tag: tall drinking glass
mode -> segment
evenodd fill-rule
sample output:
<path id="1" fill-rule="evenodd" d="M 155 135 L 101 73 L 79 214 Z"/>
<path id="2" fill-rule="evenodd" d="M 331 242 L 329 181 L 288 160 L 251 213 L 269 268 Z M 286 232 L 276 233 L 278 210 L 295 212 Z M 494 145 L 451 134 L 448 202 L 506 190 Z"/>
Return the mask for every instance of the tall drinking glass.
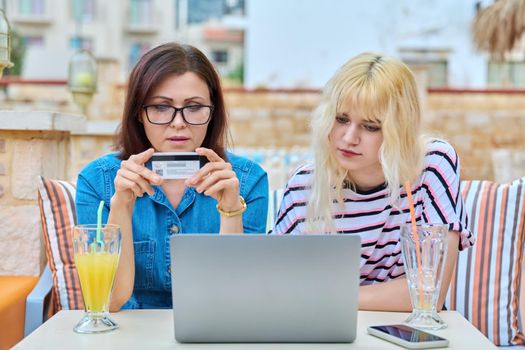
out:
<path id="1" fill-rule="evenodd" d="M 119 327 L 109 316 L 109 303 L 115 275 L 120 255 L 121 237 L 120 226 L 108 224 L 97 228 L 97 225 L 78 225 L 74 227 L 73 236 L 74 259 L 80 282 L 85 308 L 85 314 L 73 331 L 80 333 L 96 333 L 109 331 Z"/>
<path id="2" fill-rule="evenodd" d="M 444 263 L 447 252 L 447 241 L 448 225 L 440 224 L 425 224 L 417 226 L 417 234 L 415 238 L 411 224 L 401 225 L 401 241 L 404 264 L 413 310 L 412 313 L 405 322 L 414 327 L 437 330 L 446 327 L 446 323 L 441 318 L 438 314 L 436 308 L 443 275 Z"/>

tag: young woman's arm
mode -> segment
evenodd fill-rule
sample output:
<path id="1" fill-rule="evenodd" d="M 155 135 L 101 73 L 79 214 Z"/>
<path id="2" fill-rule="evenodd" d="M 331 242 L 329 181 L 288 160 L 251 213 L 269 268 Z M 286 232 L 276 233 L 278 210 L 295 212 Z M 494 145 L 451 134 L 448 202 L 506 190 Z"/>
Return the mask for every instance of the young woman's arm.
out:
<path id="1" fill-rule="evenodd" d="M 361 286 L 359 290 L 359 310 L 384 311 L 391 311 L 408 312 L 412 311 L 412 307 L 406 278 L 399 278 L 394 280 L 382 283 L 378 283 L 371 285 Z M 441 310 L 445 299 L 456 262 L 458 252 L 459 238 L 459 232 L 451 231 L 447 234 L 448 248 L 443 275 L 442 283 L 437 305 L 437 309 Z"/>

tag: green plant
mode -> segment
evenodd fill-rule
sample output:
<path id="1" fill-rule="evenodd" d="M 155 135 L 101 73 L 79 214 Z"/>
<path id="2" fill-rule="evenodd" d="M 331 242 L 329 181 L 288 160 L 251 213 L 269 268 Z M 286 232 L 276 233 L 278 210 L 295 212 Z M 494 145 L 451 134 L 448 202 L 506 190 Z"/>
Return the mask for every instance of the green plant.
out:
<path id="1" fill-rule="evenodd" d="M 228 73 L 225 77 L 230 80 L 236 82 L 240 83 L 242 85 L 244 82 L 244 64 L 240 63 L 236 68 Z"/>
<path id="2" fill-rule="evenodd" d="M 21 76 L 26 47 L 25 49 L 24 38 L 16 31 L 11 29 L 11 61 L 14 65 L 13 67 L 9 68 L 4 71 L 4 75 L 17 76 Z"/>

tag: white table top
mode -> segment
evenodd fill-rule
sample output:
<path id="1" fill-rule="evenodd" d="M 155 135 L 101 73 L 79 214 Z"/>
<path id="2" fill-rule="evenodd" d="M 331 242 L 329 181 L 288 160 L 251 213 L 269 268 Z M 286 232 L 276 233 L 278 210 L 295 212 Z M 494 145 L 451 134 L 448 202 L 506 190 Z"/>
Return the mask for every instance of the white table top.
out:
<path id="1" fill-rule="evenodd" d="M 336 349 L 402 349 L 401 347 L 367 334 L 366 328 L 371 325 L 402 323 L 408 315 L 407 313 L 377 312 L 359 311 L 357 337 L 354 343 L 315 344 L 261 344 L 185 344 L 177 343 L 174 338 L 173 317 L 172 310 L 127 310 L 112 314 L 113 319 L 120 325 L 119 329 L 111 332 L 91 335 L 73 333 L 73 328 L 82 317 L 83 311 L 77 310 L 66 310 L 58 313 L 13 348 L 16 349 L 73 349 L 77 350 L 86 349 L 92 350 L 113 349 L 190 349 L 194 350 L 209 349 Z M 439 314 L 448 325 L 447 329 L 431 332 L 449 340 L 451 349 L 497 349 L 490 341 L 457 312 L 453 311 L 446 311 Z"/>

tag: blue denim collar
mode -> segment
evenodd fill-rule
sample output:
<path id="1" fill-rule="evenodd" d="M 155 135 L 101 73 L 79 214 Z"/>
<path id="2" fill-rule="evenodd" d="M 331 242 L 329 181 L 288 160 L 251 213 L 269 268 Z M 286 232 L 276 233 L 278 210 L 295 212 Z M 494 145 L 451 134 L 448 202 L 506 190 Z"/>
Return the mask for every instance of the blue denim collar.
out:
<path id="1" fill-rule="evenodd" d="M 188 209 L 195 200 L 197 194 L 196 190 L 192 187 L 186 187 L 183 195 L 177 209 L 174 209 L 164 192 L 161 186 L 153 186 L 155 192 L 151 197 L 150 195 L 151 200 L 165 206 L 179 217 L 181 216 L 184 211 Z"/>

